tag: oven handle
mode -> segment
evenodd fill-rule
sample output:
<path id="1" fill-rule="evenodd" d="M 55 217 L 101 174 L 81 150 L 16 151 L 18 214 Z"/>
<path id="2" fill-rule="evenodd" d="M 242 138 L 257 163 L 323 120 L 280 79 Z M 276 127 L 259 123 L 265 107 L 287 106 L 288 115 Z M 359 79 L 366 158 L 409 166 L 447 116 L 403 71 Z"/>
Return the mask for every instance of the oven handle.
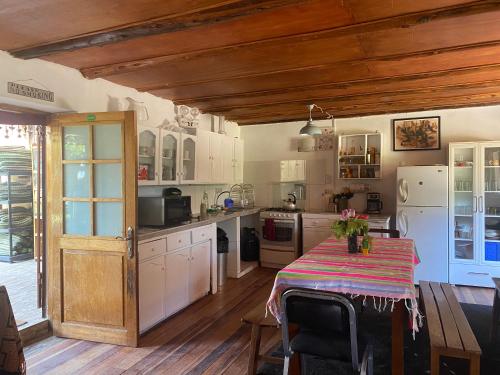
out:
<path id="1" fill-rule="evenodd" d="M 279 223 L 294 224 L 294 220 L 288 220 L 276 219 L 272 219 L 275 223 Z M 265 222 L 266 219 L 262 218 L 260 220 L 261 222 Z"/>

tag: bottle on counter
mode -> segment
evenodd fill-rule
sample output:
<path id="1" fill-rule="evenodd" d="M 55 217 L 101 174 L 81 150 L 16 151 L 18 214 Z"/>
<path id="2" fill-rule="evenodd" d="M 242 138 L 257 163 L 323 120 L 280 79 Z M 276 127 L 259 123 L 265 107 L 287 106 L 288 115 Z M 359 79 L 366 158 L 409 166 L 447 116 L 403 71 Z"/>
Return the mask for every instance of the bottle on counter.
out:
<path id="1" fill-rule="evenodd" d="M 201 204 L 200 205 L 200 220 L 204 220 L 207 219 L 208 215 L 207 213 L 208 205 L 208 194 L 204 191 Z"/>

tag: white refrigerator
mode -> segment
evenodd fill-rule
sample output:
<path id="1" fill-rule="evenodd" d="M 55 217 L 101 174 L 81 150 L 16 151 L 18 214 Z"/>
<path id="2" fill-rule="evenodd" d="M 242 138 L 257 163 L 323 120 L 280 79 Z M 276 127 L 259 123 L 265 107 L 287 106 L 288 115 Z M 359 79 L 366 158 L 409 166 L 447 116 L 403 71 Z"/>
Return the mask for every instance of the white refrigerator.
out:
<path id="1" fill-rule="evenodd" d="M 414 239 L 420 260 L 420 264 L 415 267 L 415 284 L 421 280 L 441 282 L 448 282 L 449 275 L 448 268 L 448 166 L 412 166 L 410 167 L 398 167 L 397 172 L 397 204 L 396 225 L 401 237 Z"/>

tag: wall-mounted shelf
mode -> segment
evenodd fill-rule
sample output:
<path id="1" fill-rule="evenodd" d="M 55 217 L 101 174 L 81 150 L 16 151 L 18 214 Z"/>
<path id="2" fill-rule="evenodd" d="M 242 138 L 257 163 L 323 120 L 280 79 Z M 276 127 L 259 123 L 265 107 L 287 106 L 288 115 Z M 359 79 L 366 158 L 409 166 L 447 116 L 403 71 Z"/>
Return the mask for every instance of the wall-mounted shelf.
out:
<path id="1" fill-rule="evenodd" d="M 382 133 L 366 133 L 364 134 L 342 135 L 338 136 L 338 157 L 337 161 L 338 167 L 338 179 L 349 180 L 376 180 L 381 178 L 382 174 L 382 163 L 381 159 L 382 151 Z"/>

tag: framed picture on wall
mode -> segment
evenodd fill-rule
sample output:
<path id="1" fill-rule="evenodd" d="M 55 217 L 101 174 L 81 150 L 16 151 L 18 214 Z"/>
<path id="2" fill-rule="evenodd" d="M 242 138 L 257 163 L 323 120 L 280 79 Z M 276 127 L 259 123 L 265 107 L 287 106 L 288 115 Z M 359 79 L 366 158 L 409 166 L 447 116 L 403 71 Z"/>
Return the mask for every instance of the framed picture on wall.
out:
<path id="1" fill-rule="evenodd" d="M 392 120 L 392 128 L 393 150 L 396 151 L 412 151 L 435 150 L 440 150 L 441 146 L 440 141 L 440 116 L 435 116 L 433 117 L 427 117 L 400 119 L 396 119 Z"/>

